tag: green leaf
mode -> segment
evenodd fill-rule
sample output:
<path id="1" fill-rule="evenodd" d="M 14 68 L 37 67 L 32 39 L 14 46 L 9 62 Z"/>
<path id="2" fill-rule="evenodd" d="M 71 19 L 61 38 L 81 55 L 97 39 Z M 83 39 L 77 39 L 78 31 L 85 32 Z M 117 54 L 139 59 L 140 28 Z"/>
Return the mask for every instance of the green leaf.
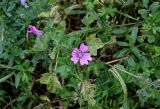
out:
<path id="1" fill-rule="evenodd" d="M 18 102 L 25 102 L 27 100 L 28 96 L 26 95 L 20 95 L 22 96 L 18 96 L 17 101 Z"/>
<path id="2" fill-rule="evenodd" d="M 125 67 L 119 64 L 117 64 L 113 67 L 116 69 L 121 73 L 125 73 L 128 74 L 128 75 L 140 80 L 144 80 L 144 78 L 142 76 L 136 75 L 125 70 L 127 69 L 123 68 Z"/>
<path id="3" fill-rule="evenodd" d="M 156 88 L 160 88 L 160 79 L 158 79 L 154 81 L 153 84 Z"/>
<path id="4" fill-rule="evenodd" d="M 39 99 L 45 101 L 50 102 L 50 100 L 47 96 L 43 95 L 39 96 Z"/>
<path id="5" fill-rule="evenodd" d="M 138 27 L 136 26 L 135 25 L 132 29 L 131 36 L 133 45 L 134 44 L 135 44 L 137 37 L 138 31 Z"/>
<path id="6" fill-rule="evenodd" d="M 42 76 L 39 81 L 40 81 L 41 84 L 49 84 L 52 78 L 52 73 L 43 73 Z"/>
<path id="7" fill-rule="evenodd" d="M 156 40 L 154 36 L 153 35 L 149 35 L 148 38 L 147 42 L 148 41 L 150 43 L 154 43 Z"/>
<path id="8" fill-rule="evenodd" d="M 118 80 L 120 83 L 122 87 L 124 94 L 124 99 L 123 104 L 124 102 L 123 107 L 124 109 L 128 109 L 127 100 L 128 93 L 126 85 L 123 79 L 119 73 L 116 69 L 115 67 L 111 67 L 113 68 L 109 69 L 110 73 L 111 71 L 113 75 L 117 80 L 118 78 Z M 121 66 L 120 65 L 120 67 L 121 67 Z"/>
<path id="9" fill-rule="evenodd" d="M 115 28 L 112 32 L 114 33 L 112 34 L 118 34 L 116 35 L 123 34 L 126 32 L 126 28 L 121 28 L 123 27 L 119 28 Z"/>
<path id="10" fill-rule="evenodd" d="M 149 0 L 142 0 L 143 4 L 144 7 L 147 8 L 148 8 L 148 6 Z"/>
<path id="11" fill-rule="evenodd" d="M 125 48 L 119 51 L 115 54 L 114 54 L 113 58 L 119 58 L 124 56 L 129 50 L 128 48 Z"/>
<path id="12" fill-rule="evenodd" d="M 62 75 L 60 76 L 64 76 L 62 77 L 67 78 L 69 74 L 69 72 L 73 71 L 72 70 L 70 66 L 66 65 L 61 65 L 57 67 L 56 71 Z"/>
<path id="13" fill-rule="evenodd" d="M 73 67 L 71 66 L 71 62 L 68 58 L 64 57 L 58 57 L 57 59 L 58 65 L 57 63 L 57 67 L 55 71 L 60 74 L 63 78 L 67 78 L 69 76 L 70 72 L 74 71 L 73 70 Z"/>
<path id="14" fill-rule="evenodd" d="M 18 88 L 21 78 L 22 74 L 20 72 L 16 74 L 15 75 L 15 87 Z"/>
<path id="15" fill-rule="evenodd" d="M 15 8 L 16 4 L 13 2 L 9 2 L 9 7 L 7 8 L 7 12 L 11 11 Z"/>
<path id="16" fill-rule="evenodd" d="M 135 66 L 136 64 L 133 58 L 131 57 L 133 56 L 128 56 L 127 61 L 129 66 Z"/>
<path id="17" fill-rule="evenodd" d="M 47 49 L 48 45 L 48 38 L 46 37 L 41 38 L 43 37 L 37 37 L 35 43 L 34 47 L 33 48 L 34 51 L 43 51 Z"/>
<path id="18" fill-rule="evenodd" d="M 141 57 L 140 50 L 136 47 L 132 47 L 131 49 L 134 54 L 140 59 Z"/>
<path id="19" fill-rule="evenodd" d="M 26 70 L 31 73 L 36 69 L 34 67 L 30 67 Z"/>
<path id="20" fill-rule="evenodd" d="M 95 85 L 90 83 L 90 82 L 86 80 L 82 82 L 81 83 L 80 87 L 81 85 L 81 91 L 80 92 L 85 100 L 90 104 L 88 105 L 94 105 L 96 101 L 95 102 L 94 96 L 95 98 L 95 88 L 94 90 L 95 86 Z"/>
<path id="21" fill-rule="evenodd" d="M 156 57 L 160 56 L 160 47 L 158 46 L 156 46 L 154 47 L 155 51 L 155 57 Z"/>
<path id="22" fill-rule="evenodd" d="M 149 11 L 150 9 L 151 13 L 153 13 L 157 11 L 160 7 L 160 6 L 159 2 L 153 2 L 150 6 Z"/>
<path id="23" fill-rule="evenodd" d="M 58 79 L 57 75 L 54 73 L 43 73 L 41 78 L 39 80 L 41 84 L 46 84 L 47 85 L 47 89 L 52 93 L 54 93 L 58 90 L 61 89 L 61 84 Z"/>
<path id="24" fill-rule="evenodd" d="M 23 73 L 22 76 L 22 81 L 28 82 L 29 79 L 26 73 Z"/>
<path id="25" fill-rule="evenodd" d="M 129 46 L 129 43 L 120 41 L 117 41 L 117 45 L 122 46 Z"/>
<path id="26" fill-rule="evenodd" d="M 139 21 L 137 19 L 131 16 L 130 15 L 123 12 L 117 10 L 117 14 L 118 13 L 124 16 L 136 21 Z"/>
<path id="27" fill-rule="evenodd" d="M 104 42 L 103 44 L 102 41 L 98 38 L 96 38 L 96 34 L 94 33 L 95 34 L 90 34 L 86 39 L 86 41 L 89 47 L 89 51 L 92 55 L 96 56 L 97 54 L 97 50 L 103 47 L 104 46 Z"/>
<path id="28" fill-rule="evenodd" d="M 57 6 L 53 6 L 50 10 L 49 12 L 42 12 L 37 16 L 40 17 L 47 17 L 45 18 L 54 17 L 58 17 L 60 20 L 59 15 L 57 10 L 60 8 Z M 58 14 L 58 15 L 57 16 L 57 14 Z"/>
<path id="29" fill-rule="evenodd" d="M 126 3 L 125 1 L 123 7 L 128 7 L 134 4 L 134 0 L 126 0 Z"/>
<path id="30" fill-rule="evenodd" d="M 148 13 L 148 10 L 144 9 L 140 9 L 139 11 L 138 9 L 138 13 L 144 18 L 147 17 Z"/>
<path id="31" fill-rule="evenodd" d="M 49 55 L 51 59 L 55 59 L 56 57 L 56 49 L 55 47 Z"/>
<path id="32" fill-rule="evenodd" d="M 90 24 L 94 22 L 94 19 L 92 15 L 88 14 L 82 19 L 82 23 L 86 26 L 88 27 Z"/>
<path id="33" fill-rule="evenodd" d="M 82 35 L 82 34 L 95 32 L 100 30 L 100 28 L 92 28 L 85 27 L 81 28 L 81 30 L 74 31 L 68 34 L 70 36 Z"/>
<path id="34" fill-rule="evenodd" d="M 139 36 L 138 35 L 137 40 L 139 43 L 143 43 L 144 41 L 144 37 L 143 36 Z"/>

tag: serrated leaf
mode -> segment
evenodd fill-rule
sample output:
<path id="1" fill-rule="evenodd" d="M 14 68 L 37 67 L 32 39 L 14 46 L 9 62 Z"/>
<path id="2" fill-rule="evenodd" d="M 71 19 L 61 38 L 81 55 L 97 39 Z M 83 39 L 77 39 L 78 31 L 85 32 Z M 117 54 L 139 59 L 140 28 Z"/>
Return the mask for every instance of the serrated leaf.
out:
<path id="1" fill-rule="evenodd" d="M 38 15 L 38 17 L 51 17 L 56 13 L 58 8 L 60 7 L 57 6 L 55 6 L 51 8 L 50 12 L 43 12 Z"/>
<path id="2" fill-rule="evenodd" d="M 148 15 L 148 10 L 144 9 L 140 9 L 139 11 L 138 9 L 138 13 L 144 18 Z"/>
<path id="3" fill-rule="evenodd" d="M 96 101 L 95 102 L 94 96 L 95 98 L 95 88 L 94 90 L 95 86 L 95 85 L 90 83 L 90 82 L 86 80 L 82 82 L 81 83 L 80 87 L 81 85 L 81 91 L 80 92 L 85 100 L 90 104 L 88 105 L 94 105 Z"/>
<path id="4" fill-rule="evenodd" d="M 43 37 L 39 38 L 41 37 L 37 37 L 33 48 L 34 51 L 43 51 L 47 49 L 48 45 L 48 38 L 46 37 L 41 38 Z"/>
<path id="5" fill-rule="evenodd" d="M 149 10 L 151 11 L 151 13 L 157 12 L 156 11 L 159 7 L 160 9 L 160 3 L 158 2 L 153 2 L 150 6 Z"/>
<path id="6" fill-rule="evenodd" d="M 41 78 L 40 79 L 40 83 L 43 84 L 49 84 L 51 80 L 52 76 L 52 73 L 43 73 Z"/>
<path id="7" fill-rule="evenodd" d="M 94 22 L 94 19 L 92 15 L 88 14 L 82 19 L 82 23 L 86 26 L 88 27 L 90 24 Z"/>
<path id="8" fill-rule="evenodd" d="M 61 84 L 58 79 L 57 75 L 54 73 L 46 73 L 42 74 L 42 76 L 39 80 L 41 84 L 46 84 L 47 85 L 47 89 L 51 92 L 54 93 L 59 89 L 61 88 Z"/>
<path id="9" fill-rule="evenodd" d="M 68 78 L 68 77 L 71 71 L 72 73 L 73 69 L 71 68 L 74 68 L 70 65 L 70 61 L 68 61 L 68 58 L 64 57 L 60 57 L 60 55 L 57 59 L 58 62 L 57 67 L 55 71 L 60 74 L 63 78 Z"/>
<path id="10" fill-rule="evenodd" d="M 95 34 L 90 34 L 86 39 L 86 41 L 89 47 L 89 51 L 92 55 L 96 56 L 97 54 L 97 50 L 103 47 L 105 44 L 103 43 L 102 42 L 99 38 L 96 38 L 96 34 L 94 33 Z"/>
<path id="11" fill-rule="evenodd" d="M 56 57 L 56 50 L 55 47 L 49 55 L 51 59 L 55 59 Z"/>

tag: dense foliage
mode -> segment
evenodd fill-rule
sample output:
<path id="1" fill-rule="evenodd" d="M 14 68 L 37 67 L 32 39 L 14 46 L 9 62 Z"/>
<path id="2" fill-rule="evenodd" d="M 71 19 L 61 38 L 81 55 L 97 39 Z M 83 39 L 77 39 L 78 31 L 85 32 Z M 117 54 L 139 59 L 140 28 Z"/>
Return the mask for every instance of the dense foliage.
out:
<path id="1" fill-rule="evenodd" d="M 157 0 L 27 0 L 25 5 L 18 0 L 1 0 L 0 3 L 0 83 L 0 108 L 3 109 L 101 109 L 120 108 L 125 109 L 156 108 L 160 108 L 160 39 L 160 2 Z M 79 61 L 76 65 L 71 59 L 71 55 L 74 48 L 78 48 L 82 43 L 88 45 L 88 52 L 92 54 L 92 61 L 91 58 L 87 65 L 81 65 Z M 28 32 L 28 25 L 34 25 L 40 32 L 39 36 Z"/>

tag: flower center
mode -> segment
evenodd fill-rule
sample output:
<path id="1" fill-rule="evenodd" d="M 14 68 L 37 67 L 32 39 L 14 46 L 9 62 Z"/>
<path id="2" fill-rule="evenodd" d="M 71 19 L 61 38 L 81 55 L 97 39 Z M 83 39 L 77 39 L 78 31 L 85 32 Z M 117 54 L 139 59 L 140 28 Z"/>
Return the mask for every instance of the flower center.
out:
<path id="1" fill-rule="evenodd" d="M 83 57 L 84 53 L 80 51 L 78 53 L 78 57 L 81 58 Z"/>

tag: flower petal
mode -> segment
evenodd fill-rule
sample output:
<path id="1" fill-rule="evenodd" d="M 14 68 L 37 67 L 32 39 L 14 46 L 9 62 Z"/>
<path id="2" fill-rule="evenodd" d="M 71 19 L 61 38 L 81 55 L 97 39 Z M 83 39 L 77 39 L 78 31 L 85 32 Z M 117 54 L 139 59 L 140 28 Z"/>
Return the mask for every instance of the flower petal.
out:
<path id="1" fill-rule="evenodd" d="M 78 57 L 72 57 L 71 60 L 75 63 L 73 64 L 77 64 L 77 63 L 79 59 Z"/>
<path id="2" fill-rule="evenodd" d="M 33 33 L 38 36 L 39 36 L 43 33 L 35 27 L 36 26 L 30 25 L 28 26 L 28 30 L 29 28 L 28 33 Z"/>
<path id="3" fill-rule="evenodd" d="M 26 2 L 26 0 L 20 0 L 21 4 L 22 5 L 26 8 L 28 8 L 29 7 Z"/>
<path id="4" fill-rule="evenodd" d="M 74 57 L 78 57 L 79 49 L 78 48 L 74 48 L 74 50 L 72 52 L 71 56 Z"/>
<path id="5" fill-rule="evenodd" d="M 92 60 L 91 53 L 84 53 L 83 57 L 86 61 L 87 60 L 91 61 Z"/>
<path id="6" fill-rule="evenodd" d="M 85 58 L 80 58 L 80 64 L 82 65 L 86 64 L 87 66 L 88 62 Z"/>
<path id="7" fill-rule="evenodd" d="M 40 30 L 36 29 L 34 32 L 35 35 L 40 36 L 42 34 Z"/>
<path id="8" fill-rule="evenodd" d="M 31 25 L 28 25 L 28 27 L 31 31 L 34 26 L 32 25 Z"/>
<path id="9" fill-rule="evenodd" d="M 83 53 L 88 51 L 88 46 L 83 43 L 80 45 L 80 51 L 83 52 Z"/>

